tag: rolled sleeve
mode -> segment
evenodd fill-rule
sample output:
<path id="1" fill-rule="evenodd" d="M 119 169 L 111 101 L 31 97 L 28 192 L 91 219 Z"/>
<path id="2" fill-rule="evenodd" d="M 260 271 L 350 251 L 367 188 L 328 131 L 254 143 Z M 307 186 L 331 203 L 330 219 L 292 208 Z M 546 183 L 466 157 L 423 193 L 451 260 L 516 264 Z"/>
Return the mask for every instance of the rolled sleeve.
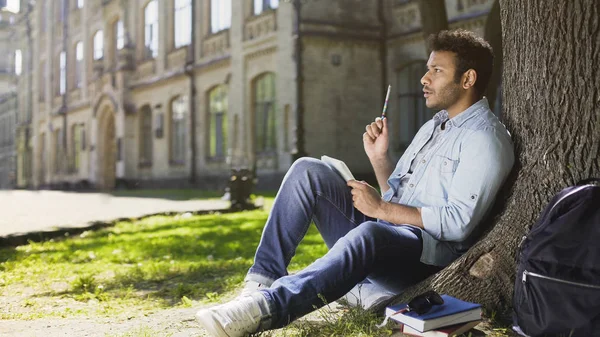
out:
<path id="1" fill-rule="evenodd" d="M 466 239 L 490 208 L 500 187 L 512 168 L 514 161 L 514 154 L 509 136 L 498 133 L 495 129 L 490 127 L 475 132 L 464 140 L 460 156 L 460 160 L 449 188 L 447 204 L 443 206 L 427 206 L 421 208 L 421 215 L 425 231 L 437 240 L 444 241 L 462 241 Z"/>

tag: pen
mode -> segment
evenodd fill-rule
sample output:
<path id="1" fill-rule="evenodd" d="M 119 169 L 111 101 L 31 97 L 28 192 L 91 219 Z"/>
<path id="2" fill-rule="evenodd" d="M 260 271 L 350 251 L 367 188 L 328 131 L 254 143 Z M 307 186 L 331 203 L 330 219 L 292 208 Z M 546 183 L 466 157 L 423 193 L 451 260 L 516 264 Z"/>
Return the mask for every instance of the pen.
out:
<path id="1" fill-rule="evenodd" d="M 386 118 L 386 112 L 388 104 L 389 97 L 391 89 L 391 85 L 388 85 L 387 93 L 386 96 L 381 117 L 382 119 Z"/>

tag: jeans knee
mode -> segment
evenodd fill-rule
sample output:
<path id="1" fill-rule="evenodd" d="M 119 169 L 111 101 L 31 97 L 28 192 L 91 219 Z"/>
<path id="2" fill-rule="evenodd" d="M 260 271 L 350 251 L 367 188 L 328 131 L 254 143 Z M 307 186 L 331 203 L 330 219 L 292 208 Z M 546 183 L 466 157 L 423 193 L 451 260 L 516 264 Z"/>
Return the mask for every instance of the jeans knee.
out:
<path id="1" fill-rule="evenodd" d="M 348 233 L 348 239 L 351 241 L 357 240 L 362 242 L 365 241 L 373 241 L 370 243 L 374 243 L 378 241 L 382 238 L 385 238 L 387 234 L 382 224 L 375 221 L 367 221 L 362 223 Z"/>
<path id="2" fill-rule="evenodd" d="M 303 157 L 298 159 L 294 162 L 290 168 L 290 171 L 298 171 L 303 172 L 309 170 L 309 169 L 317 167 L 323 164 L 321 161 L 315 158 L 309 157 Z"/>
<path id="3" fill-rule="evenodd" d="M 288 172 L 288 175 L 295 177 L 308 175 L 312 179 L 321 177 L 328 173 L 328 170 L 331 171 L 329 167 L 320 160 L 314 158 L 308 157 L 302 157 L 295 161 L 290 168 Z"/>

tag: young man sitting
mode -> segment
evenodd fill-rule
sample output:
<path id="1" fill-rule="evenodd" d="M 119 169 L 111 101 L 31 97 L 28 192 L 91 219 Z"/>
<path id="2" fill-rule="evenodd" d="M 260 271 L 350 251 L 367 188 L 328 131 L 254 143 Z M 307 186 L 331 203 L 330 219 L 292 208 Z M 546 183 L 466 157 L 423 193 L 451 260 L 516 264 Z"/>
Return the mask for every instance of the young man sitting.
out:
<path id="1" fill-rule="evenodd" d="M 376 118 L 363 135 L 364 149 L 374 169 L 382 196 L 372 186 L 360 181 L 346 182 L 319 160 L 308 158 L 298 159 L 288 171 L 276 197 L 241 296 L 231 302 L 198 311 L 197 320 L 214 336 L 242 336 L 255 332 L 282 327 L 317 308 L 340 298 L 358 284 L 366 280 L 392 293 L 397 293 L 438 271 L 466 252 L 477 238 L 476 227 L 490 208 L 499 189 L 512 168 L 514 160 L 513 148 L 509 133 L 490 110 L 486 99 L 483 95 L 492 71 L 493 55 L 489 44 L 471 32 L 458 30 L 441 32 L 430 37 L 431 53 L 421 82 L 427 107 L 440 111 L 422 127 L 395 166 L 388 155 L 388 119 Z M 330 251 L 303 270 L 288 276 L 287 267 L 298 245 L 307 231 L 313 219 Z"/>

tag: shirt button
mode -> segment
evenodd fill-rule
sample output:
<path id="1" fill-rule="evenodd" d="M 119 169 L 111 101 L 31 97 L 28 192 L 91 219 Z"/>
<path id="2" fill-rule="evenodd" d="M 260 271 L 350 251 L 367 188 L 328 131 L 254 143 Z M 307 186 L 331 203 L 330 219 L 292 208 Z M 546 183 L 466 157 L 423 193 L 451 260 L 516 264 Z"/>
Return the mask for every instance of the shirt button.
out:
<path id="1" fill-rule="evenodd" d="M 422 163 L 425 163 L 427 161 L 423 160 L 422 159 Z"/>
<path id="2" fill-rule="evenodd" d="M 414 187 L 414 184 L 412 184 L 408 185 L 412 188 Z"/>
<path id="3" fill-rule="evenodd" d="M 447 165 L 447 162 L 443 162 L 443 165 Z"/>

